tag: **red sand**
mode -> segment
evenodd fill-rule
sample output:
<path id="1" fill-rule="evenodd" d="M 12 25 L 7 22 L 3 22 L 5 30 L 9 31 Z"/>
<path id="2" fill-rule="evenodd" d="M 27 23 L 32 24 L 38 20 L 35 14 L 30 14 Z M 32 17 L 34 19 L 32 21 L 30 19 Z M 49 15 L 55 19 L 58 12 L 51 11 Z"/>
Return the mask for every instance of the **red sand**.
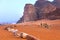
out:
<path id="1" fill-rule="evenodd" d="M 20 24 L 16 24 L 17 27 L 14 27 L 20 31 L 18 32 L 24 32 L 34 36 L 40 39 L 41 40 L 60 40 L 60 20 L 50 21 L 48 20 L 44 20 L 42 21 L 30 22 L 28 22 Z M 0 27 L 0 40 L 25 40 L 27 39 L 17 38 L 12 34 L 12 33 L 5 30 L 4 31 L 4 27 Z M 44 28 L 39 25 L 41 22 L 44 22 L 49 24 L 50 25 L 51 25 L 50 29 L 48 29 Z M 22 24 L 23 24 L 23 25 L 22 26 Z"/>

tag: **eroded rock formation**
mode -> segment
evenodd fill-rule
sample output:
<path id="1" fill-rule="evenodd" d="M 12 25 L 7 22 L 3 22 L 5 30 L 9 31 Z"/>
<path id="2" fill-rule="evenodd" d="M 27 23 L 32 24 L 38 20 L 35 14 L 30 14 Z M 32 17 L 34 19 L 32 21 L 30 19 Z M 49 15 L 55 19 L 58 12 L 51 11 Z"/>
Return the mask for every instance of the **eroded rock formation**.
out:
<path id="1" fill-rule="evenodd" d="M 43 19 L 60 19 L 60 0 L 55 0 L 52 2 L 44 0 L 37 0 L 35 4 L 34 5 L 30 4 L 26 4 L 24 8 L 24 12 L 22 18 L 16 23 L 24 22 L 33 21 Z"/>
<path id="2" fill-rule="evenodd" d="M 35 5 L 30 4 L 26 4 L 24 8 L 24 13 L 22 17 L 17 23 L 20 22 L 25 22 L 37 20 L 37 16 L 35 7 L 33 6 Z"/>
<path id="3" fill-rule="evenodd" d="M 52 2 L 53 4 L 54 5 L 58 8 L 60 8 L 60 0 L 55 0 Z"/>
<path id="4" fill-rule="evenodd" d="M 26 4 L 24 8 L 24 16 L 23 14 L 24 18 L 24 22 L 31 21 L 33 21 L 37 19 L 36 11 L 35 7 L 31 4 Z"/>
<path id="5" fill-rule="evenodd" d="M 35 5 L 34 5 L 37 11 L 35 12 L 38 14 L 38 18 L 41 19 L 46 18 L 46 14 L 52 12 L 56 10 L 56 7 L 54 5 L 53 6 L 51 2 L 47 1 L 39 2 L 41 1 L 36 1 Z"/>

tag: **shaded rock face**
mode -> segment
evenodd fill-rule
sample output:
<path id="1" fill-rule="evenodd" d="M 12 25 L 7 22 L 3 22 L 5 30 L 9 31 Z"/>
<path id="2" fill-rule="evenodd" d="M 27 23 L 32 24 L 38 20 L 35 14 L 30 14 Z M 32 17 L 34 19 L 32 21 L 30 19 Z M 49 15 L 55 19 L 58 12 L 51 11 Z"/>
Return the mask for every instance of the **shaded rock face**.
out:
<path id="1" fill-rule="evenodd" d="M 53 6 L 51 2 L 47 1 L 42 2 L 36 1 L 35 6 L 37 11 L 36 12 L 38 15 L 39 20 L 40 19 L 47 18 L 44 16 L 48 13 L 52 12 L 56 10 L 56 7 L 54 5 Z"/>
<path id="2" fill-rule="evenodd" d="M 53 20 L 60 19 L 60 9 L 58 8 L 56 8 L 56 10 L 45 15 L 47 19 Z"/>
<path id="3" fill-rule="evenodd" d="M 17 22 L 18 23 L 22 23 L 24 19 L 23 15 Z"/>
<path id="4" fill-rule="evenodd" d="M 58 8 L 60 8 L 60 0 L 55 0 L 52 2 L 53 4 L 54 5 Z"/>
<path id="5" fill-rule="evenodd" d="M 40 2 L 45 2 L 47 0 L 37 0 Z"/>
<path id="6" fill-rule="evenodd" d="M 55 2 L 60 3 L 60 0 L 54 0 Z"/>
<path id="7" fill-rule="evenodd" d="M 44 0 L 37 0 L 35 4 L 34 5 L 30 4 L 26 4 L 24 8 L 24 12 L 22 17 L 18 22 L 18 23 L 23 22 L 33 21 L 43 19 L 50 19 L 51 20 L 60 19 L 60 0 L 55 0 L 52 2 L 51 2 Z"/>

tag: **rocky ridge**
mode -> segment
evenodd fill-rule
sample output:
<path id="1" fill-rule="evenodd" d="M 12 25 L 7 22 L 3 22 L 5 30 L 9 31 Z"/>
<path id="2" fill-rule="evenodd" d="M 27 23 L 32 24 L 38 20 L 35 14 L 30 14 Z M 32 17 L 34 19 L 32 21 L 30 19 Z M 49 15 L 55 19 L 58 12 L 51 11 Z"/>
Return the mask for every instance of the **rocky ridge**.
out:
<path id="1" fill-rule="evenodd" d="M 60 7 L 59 3 L 60 5 L 60 0 L 55 0 L 52 2 L 44 0 L 37 0 L 35 4 L 34 5 L 32 4 L 27 4 L 25 5 L 23 15 L 21 19 L 20 17 L 20 20 L 16 23 L 26 22 L 30 21 L 34 21 L 42 19 L 47 19 L 51 20 L 60 19 Z"/>

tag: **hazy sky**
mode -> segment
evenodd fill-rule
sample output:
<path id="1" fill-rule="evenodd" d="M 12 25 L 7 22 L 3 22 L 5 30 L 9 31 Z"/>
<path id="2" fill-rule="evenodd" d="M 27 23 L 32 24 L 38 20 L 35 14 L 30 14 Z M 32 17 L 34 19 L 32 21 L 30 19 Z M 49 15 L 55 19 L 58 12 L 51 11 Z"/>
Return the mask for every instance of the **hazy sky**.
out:
<path id="1" fill-rule="evenodd" d="M 19 19 L 23 14 L 23 10 L 26 3 L 29 3 L 34 4 L 36 0 L 0 0 L 0 23 L 13 23 L 19 20 Z M 51 1 L 52 1 L 53 0 L 51 0 Z"/>

